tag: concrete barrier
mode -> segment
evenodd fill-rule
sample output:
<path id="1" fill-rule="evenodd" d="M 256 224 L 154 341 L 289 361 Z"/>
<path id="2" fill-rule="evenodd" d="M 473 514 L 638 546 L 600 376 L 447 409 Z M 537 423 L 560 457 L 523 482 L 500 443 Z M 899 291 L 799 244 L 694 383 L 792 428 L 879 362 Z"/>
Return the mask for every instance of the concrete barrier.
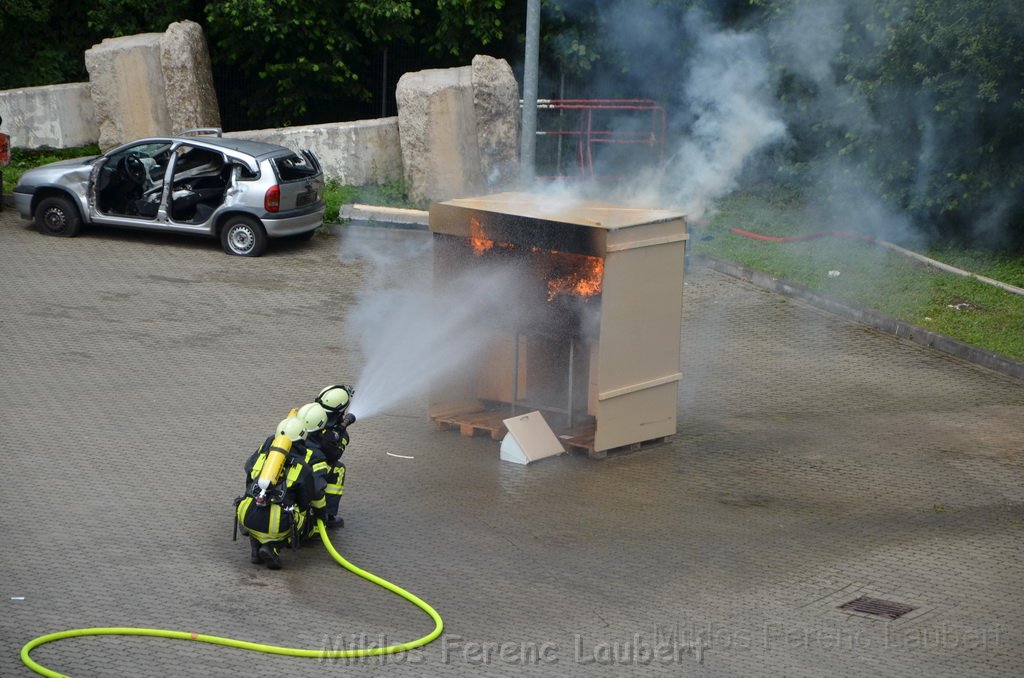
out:
<path id="1" fill-rule="evenodd" d="M 399 138 L 397 117 L 378 119 L 225 133 L 226 137 L 242 138 L 278 144 L 293 149 L 308 148 L 314 151 L 322 163 L 325 176 L 346 185 L 378 185 L 403 179 L 402 155 Z"/>
<path id="2" fill-rule="evenodd" d="M 12 147 L 33 149 L 48 148 L 67 148 L 97 144 L 99 137 L 99 129 L 88 83 L 65 84 L 0 91 L 0 115 L 3 119 L 3 131 L 10 135 Z"/>

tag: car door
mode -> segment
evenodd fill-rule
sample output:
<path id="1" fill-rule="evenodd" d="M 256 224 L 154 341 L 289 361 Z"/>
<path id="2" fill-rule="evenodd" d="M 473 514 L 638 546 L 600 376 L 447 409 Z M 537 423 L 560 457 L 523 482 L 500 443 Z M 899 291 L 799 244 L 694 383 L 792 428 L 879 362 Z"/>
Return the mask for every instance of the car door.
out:
<path id="1" fill-rule="evenodd" d="M 96 223 L 126 226 L 150 227 L 167 218 L 162 213 L 163 188 L 172 142 L 166 139 L 148 139 L 114 149 L 97 161 L 92 171 L 87 190 L 90 219 Z"/>
<path id="2" fill-rule="evenodd" d="M 183 142 L 173 151 L 167 177 L 169 207 L 168 216 L 172 223 L 181 227 L 203 227 L 212 217 L 216 209 L 224 202 L 225 194 L 232 182 L 232 166 L 228 158 L 219 150 Z"/>

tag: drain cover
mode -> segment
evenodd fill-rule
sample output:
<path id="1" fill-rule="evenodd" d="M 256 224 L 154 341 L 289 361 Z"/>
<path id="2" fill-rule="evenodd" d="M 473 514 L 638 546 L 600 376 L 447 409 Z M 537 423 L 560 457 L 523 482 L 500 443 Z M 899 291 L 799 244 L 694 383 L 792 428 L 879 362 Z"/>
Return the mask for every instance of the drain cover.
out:
<path id="1" fill-rule="evenodd" d="M 862 596 L 856 599 L 840 605 L 839 609 L 849 610 L 873 615 L 886 618 L 891 620 L 896 619 L 908 613 L 916 608 L 912 606 L 900 603 L 874 598 Z"/>

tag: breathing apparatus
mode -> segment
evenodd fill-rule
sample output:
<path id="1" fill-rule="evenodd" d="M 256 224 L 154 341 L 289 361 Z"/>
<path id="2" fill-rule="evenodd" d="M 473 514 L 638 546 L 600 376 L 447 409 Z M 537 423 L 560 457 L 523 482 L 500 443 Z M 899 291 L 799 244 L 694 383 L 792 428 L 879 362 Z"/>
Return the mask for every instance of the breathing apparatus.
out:
<path id="1" fill-rule="evenodd" d="M 269 448 L 253 490 L 257 506 L 264 506 L 268 503 L 267 489 L 278 483 L 288 454 L 291 449 L 292 443 L 303 439 L 306 433 L 303 422 L 296 416 L 297 410 L 293 409 L 287 417 L 279 423 L 276 435 L 270 444 Z M 258 487 L 259 493 L 255 494 Z"/>

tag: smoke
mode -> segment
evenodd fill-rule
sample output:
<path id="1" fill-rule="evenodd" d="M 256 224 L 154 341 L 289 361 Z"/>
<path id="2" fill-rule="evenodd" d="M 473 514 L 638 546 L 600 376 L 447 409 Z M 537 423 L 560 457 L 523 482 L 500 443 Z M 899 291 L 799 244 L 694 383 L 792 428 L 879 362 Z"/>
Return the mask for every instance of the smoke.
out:
<path id="1" fill-rule="evenodd" d="M 765 37 L 754 32 L 720 29 L 706 12 L 655 4 L 619 1 L 600 5 L 600 25 L 609 31 L 601 36 L 611 58 L 628 65 L 621 72 L 601 77 L 600 60 L 587 78 L 588 91 L 570 95 L 588 98 L 651 98 L 666 108 L 667 128 L 665 148 L 649 148 L 643 144 L 649 137 L 661 135 L 659 120 L 649 112 L 631 111 L 594 114 L 592 125 L 609 130 L 609 136 L 641 143 L 599 143 L 590 147 L 595 176 L 616 177 L 615 183 L 601 182 L 599 186 L 575 188 L 578 196 L 598 196 L 624 204 L 679 209 L 695 220 L 711 211 L 716 200 L 735 190 L 747 165 L 759 152 L 786 139 L 786 124 L 774 103 L 775 75 L 770 71 Z M 663 157 L 663 168 L 649 170 L 653 156 Z M 561 3 L 563 11 L 584 10 L 578 3 Z M 560 156 L 576 158 L 572 148 Z"/>
<path id="2" fill-rule="evenodd" d="M 692 218 L 702 217 L 717 200 L 737 188 L 739 177 L 749 159 L 764 148 L 783 139 L 786 134 L 786 126 L 772 104 L 771 76 L 768 70 L 764 40 L 759 35 L 734 31 L 716 31 L 702 15 L 691 11 L 686 20 L 686 35 L 694 41 L 694 51 L 683 86 L 683 96 L 693 120 L 689 134 L 669 158 L 666 169 L 668 180 L 666 184 L 674 193 L 672 202 L 680 206 Z"/>
<path id="3" fill-rule="evenodd" d="M 821 229 L 831 229 L 858 213 L 857 226 L 873 235 L 913 246 L 969 220 L 977 241 L 996 242 L 1021 211 L 1018 175 L 1006 151 L 986 149 L 978 129 L 1009 128 L 1020 105 L 1019 86 L 996 92 L 982 73 L 963 75 L 963 63 L 979 63 L 977 55 L 958 57 L 949 22 L 961 15 L 954 2 L 930 3 L 928 11 L 914 13 L 914 1 L 849 3 L 841 0 L 796 0 L 774 3 L 697 2 L 685 4 L 643 0 L 616 0 L 605 3 L 559 0 L 546 27 L 550 44 L 563 46 L 560 63 L 547 65 L 550 81 L 542 95 L 587 98 L 651 98 L 664 106 L 668 117 L 662 164 L 651 160 L 641 134 L 659 132 L 639 111 L 619 111 L 613 121 L 595 116 L 594 124 L 610 134 L 577 155 L 569 137 L 554 135 L 539 138 L 538 158 L 549 160 L 557 154 L 540 148 L 559 143 L 560 173 L 587 175 L 591 169 L 605 180 L 579 186 L 576 194 L 631 205 L 679 209 L 695 220 L 715 213 L 718 200 L 739 189 L 788 184 L 810 198 Z M 992 47 L 1005 46 L 1018 29 L 1000 27 L 999 16 L 1012 25 L 1024 12 L 1010 1 L 989 3 L 966 37 Z M 1007 166 L 1006 190 L 985 183 L 992 174 L 986 152 Z M 574 29 L 559 34 L 558 12 L 571 16 Z M 573 129 L 574 118 L 563 112 L 557 124 Z M 935 50 L 950 53 L 945 72 Z M 1004 146 L 1013 141 L 1010 131 L 996 134 Z M 633 139 L 630 144 L 612 143 L 616 134 Z M 570 84 L 565 88 L 557 78 L 568 73 Z M 956 82 L 963 96 L 949 93 Z"/>

